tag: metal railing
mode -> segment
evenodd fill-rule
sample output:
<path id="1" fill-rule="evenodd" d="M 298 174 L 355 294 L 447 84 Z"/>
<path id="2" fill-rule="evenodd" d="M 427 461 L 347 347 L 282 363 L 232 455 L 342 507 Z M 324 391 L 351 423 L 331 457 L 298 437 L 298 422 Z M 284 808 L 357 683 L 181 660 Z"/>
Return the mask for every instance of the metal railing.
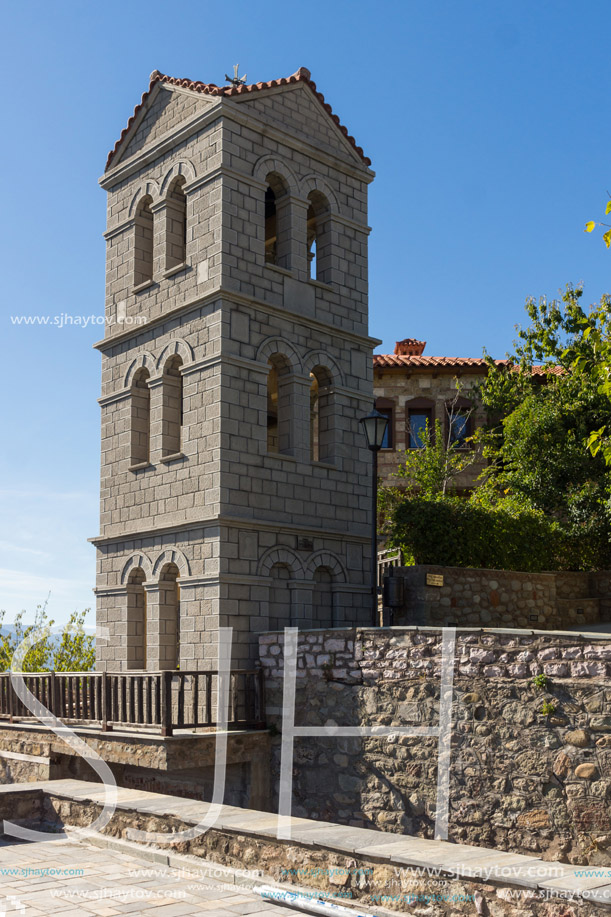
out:
<path id="1" fill-rule="evenodd" d="M 23 673 L 25 686 L 39 702 L 65 723 L 83 725 L 98 724 L 104 732 L 116 726 L 158 731 L 164 736 L 172 735 L 174 730 L 218 726 L 214 714 L 218 692 L 218 671 L 185 671 L 169 670 L 161 672 L 134 672 L 112 673 L 103 672 L 63 673 L 55 672 Z M 265 717 L 263 670 L 238 670 L 229 673 L 228 729 L 265 728 Z M 0 674 L 0 718 L 10 722 L 38 720 L 17 694 L 8 671 Z"/>
<path id="2" fill-rule="evenodd" d="M 387 550 L 379 551 L 377 555 L 378 586 L 382 586 L 384 581 L 384 577 L 388 575 L 393 567 L 397 567 L 402 566 L 402 553 L 400 549 Z"/>

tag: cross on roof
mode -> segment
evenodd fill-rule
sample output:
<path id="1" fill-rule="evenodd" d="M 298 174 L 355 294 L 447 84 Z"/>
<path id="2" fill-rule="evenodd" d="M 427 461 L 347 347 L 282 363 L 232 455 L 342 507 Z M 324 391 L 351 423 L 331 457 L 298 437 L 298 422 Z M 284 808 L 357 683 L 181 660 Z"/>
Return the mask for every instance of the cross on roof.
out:
<path id="1" fill-rule="evenodd" d="M 231 83 L 234 87 L 238 87 L 246 83 L 247 74 L 244 74 L 243 77 L 239 77 L 238 73 L 239 71 L 239 63 L 234 66 L 234 76 L 232 77 L 226 74 L 225 76 L 225 80 Z"/>

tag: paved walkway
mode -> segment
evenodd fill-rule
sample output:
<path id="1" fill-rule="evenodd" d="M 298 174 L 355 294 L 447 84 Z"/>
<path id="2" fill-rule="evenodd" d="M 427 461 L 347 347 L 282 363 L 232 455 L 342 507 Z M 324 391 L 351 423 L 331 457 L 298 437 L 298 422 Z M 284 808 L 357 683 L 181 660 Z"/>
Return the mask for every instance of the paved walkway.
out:
<path id="1" fill-rule="evenodd" d="M 260 917 L 296 917 L 294 910 L 265 901 L 251 891 L 230 883 L 230 876 L 223 880 L 221 867 L 202 861 L 200 868 L 173 868 L 156 864 L 122 852 L 96 847 L 70 840 L 58 839 L 34 843 L 23 843 L 0 839 L 0 917 L 110 917 L 127 914 L 149 917 L 184 917 L 201 914 L 205 917 L 241 917 L 246 914 Z"/>
<path id="2" fill-rule="evenodd" d="M 67 841 L 58 839 L 32 844 L 9 844 L 0 848 L 0 876 L 5 882 L 4 895 L 15 896 L 5 914 L 21 913 L 26 917 L 47 914 L 65 917 L 111 917 L 116 914 L 141 914 L 147 917 L 181 917 L 201 913 L 215 917 L 237 917 L 251 913 L 260 917 L 296 917 L 293 910 L 264 901 L 252 891 L 253 884 L 266 883 L 265 876 L 237 871 L 193 857 L 132 845 L 106 835 L 77 837 L 73 834 Z M 542 860 L 532 856 L 347 826 L 289 816 L 293 864 L 307 868 L 311 849 L 336 853 L 355 860 L 408 869 L 432 870 L 429 875 L 500 884 L 506 888 L 539 892 L 564 900 L 568 895 L 611 908 L 611 872 L 610 868 L 582 867 Z M 133 813 L 133 823 L 152 816 L 177 819 L 186 827 L 199 825 L 209 812 L 210 803 L 117 787 L 117 804 L 124 813 Z M 35 783 L 0 785 L 0 797 L 4 795 L 4 812 L 24 801 L 18 797 L 65 799 L 78 803 L 104 803 L 106 789 L 102 784 L 67 779 Z M 231 837 L 238 835 L 270 843 L 277 841 L 278 816 L 272 813 L 247 810 L 223 805 L 216 814 L 214 829 Z M 19 911 L 18 902 L 29 909 Z"/>

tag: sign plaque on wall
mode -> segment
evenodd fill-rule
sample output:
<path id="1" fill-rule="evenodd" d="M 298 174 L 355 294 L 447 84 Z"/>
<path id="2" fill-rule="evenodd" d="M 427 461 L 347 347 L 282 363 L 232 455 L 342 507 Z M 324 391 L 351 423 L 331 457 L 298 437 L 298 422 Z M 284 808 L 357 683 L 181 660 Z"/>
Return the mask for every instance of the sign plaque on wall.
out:
<path id="1" fill-rule="evenodd" d="M 442 587 L 444 584 L 444 579 L 443 575 L 427 573 L 426 576 L 426 585 L 431 586 Z"/>
<path id="2" fill-rule="evenodd" d="M 306 537 L 300 537 L 297 542 L 297 546 L 298 550 L 303 551 L 313 551 L 313 539 Z"/>

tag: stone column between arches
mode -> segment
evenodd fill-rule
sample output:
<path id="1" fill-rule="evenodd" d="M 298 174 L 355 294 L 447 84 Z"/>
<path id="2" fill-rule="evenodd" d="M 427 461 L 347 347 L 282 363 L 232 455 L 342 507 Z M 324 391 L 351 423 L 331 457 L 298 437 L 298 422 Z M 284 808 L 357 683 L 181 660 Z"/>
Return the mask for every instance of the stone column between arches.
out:
<path id="1" fill-rule="evenodd" d="M 310 395 L 311 381 L 310 376 L 295 373 L 291 376 L 292 388 L 292 414 L 291 418 L 292 424 L 292 437 L 293 447 L 292 454 L 298 462 L 310 463 Z"/>
<path id="2" fill-rule="evenodd" d="M 126 638 L 127 630 L 127 589 L 125 585 L 120 585 L 109 587 L 99 587 L 94 590 L 96 598 L 96 671 L 118 672 L 126 669 L 125 663 L 127 658 Z"/>
<path id="3" fill-rule="evenodd" d="M 173 670 L 177 668 L 178 660 L 180 633 L 179 624 L 180 616 L 179 581 L 172 569 L 160 574 L 159 582 L 145 585 L 147 600 L 147 668 L 151 671 Z"/>

